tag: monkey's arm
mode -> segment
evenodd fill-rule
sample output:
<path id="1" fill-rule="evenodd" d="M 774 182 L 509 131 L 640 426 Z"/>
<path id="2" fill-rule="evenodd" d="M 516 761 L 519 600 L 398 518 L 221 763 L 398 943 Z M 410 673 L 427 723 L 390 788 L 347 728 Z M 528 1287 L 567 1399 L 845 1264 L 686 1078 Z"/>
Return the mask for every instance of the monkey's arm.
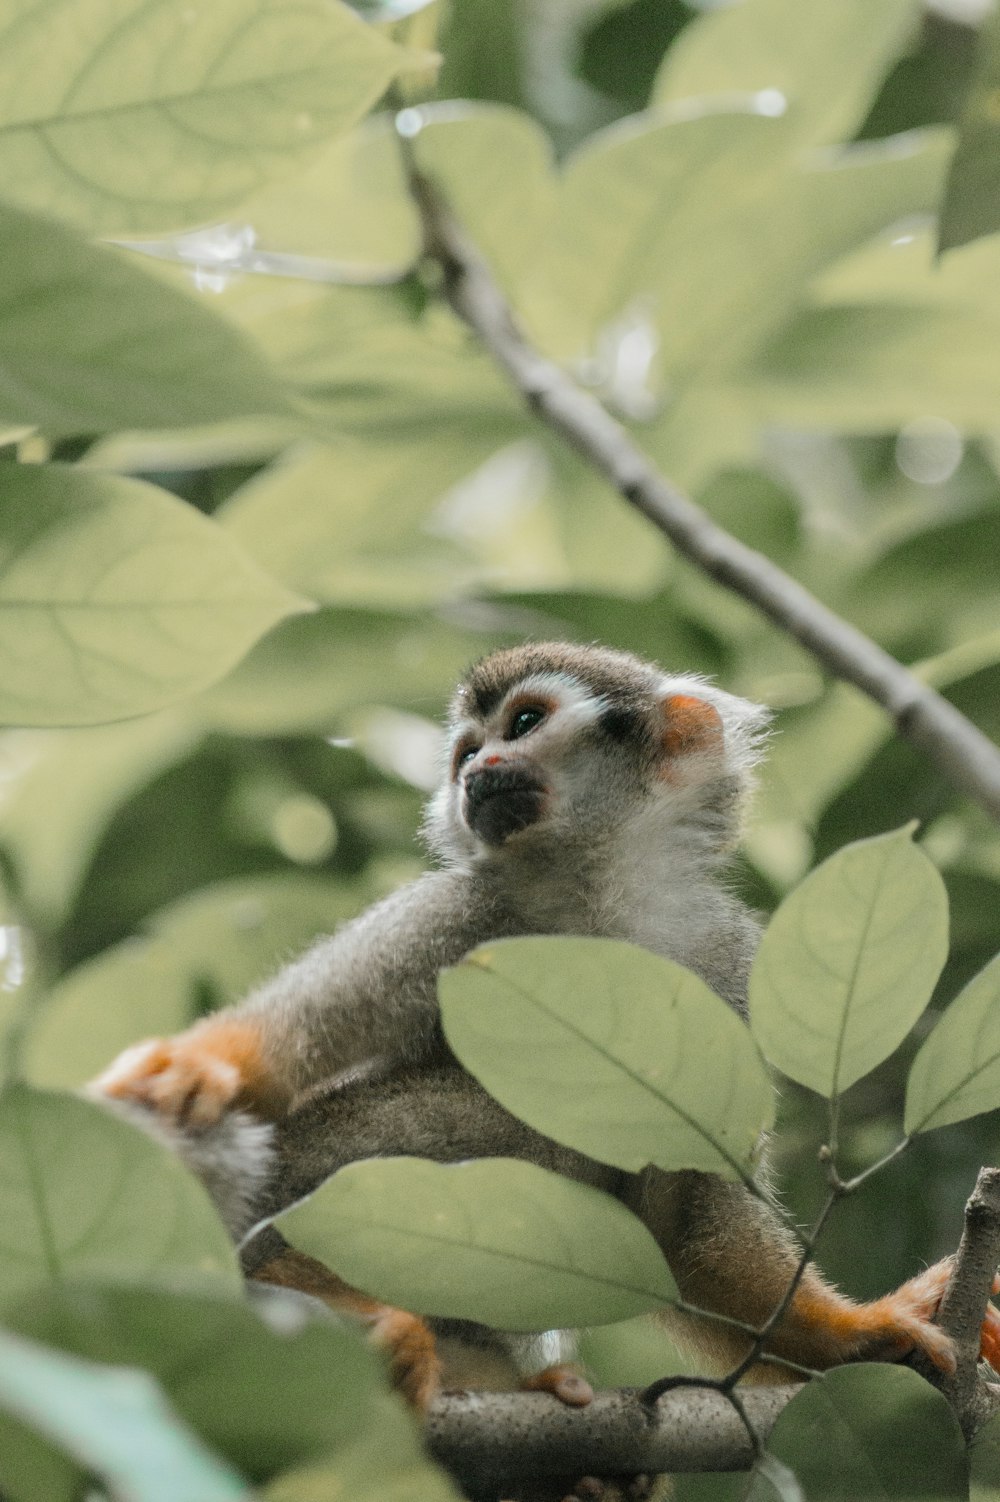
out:
<path id="1" fill-rule="evenodd" d="M 483 941 L 512 932 L 517 925 L 491 888 L 467 874 L 432 872 L 381 902 L 316 945 L 237 1006 L 220 1011 L 172 1038 L 148 1040 L 124 1051 L 94 1083 L 98 1093 L 152 1107 L 166 1119 L 198 1127 L 216 1122 L 229 1107 L 244 1107 L 269 1119 L 279 1119 L 297 1096 L 363 1062 L 418 1061 L 431 1055 L 438 1044 L 437 973 Z"/>
<path id="2" fill-rule="evenodd" d="M 626 1190 L 625 1200 L 650 1228 L 667 1257 L 684 1302 L 760 1329 L 785 1297 L 802 1252 L 774 1210 L 739 1185 L 696 1172 L 668 1175 L 649 1169 Z M 839 1292 L 810 1264 L 804 1272 L 787 1311 L 767 1342 L 767 1351 L 796 1363 L 821 1370 L 852 1360 L 898 1359 L 917 1347 L 940 1369 L 954 1368 L 951 1340 L 932 1322 L 951 1271 L 948 1258 L 878 1300 L 860 1304 Z M 718 1363 L 734 1365 L 748 1349 L 748 1339 L 719 1322 L 682 1318 L 686 1334 Z M 982 1329 L 982 1355 L 1000 1370 L 1000 1314 L 990 1305 Z"/>

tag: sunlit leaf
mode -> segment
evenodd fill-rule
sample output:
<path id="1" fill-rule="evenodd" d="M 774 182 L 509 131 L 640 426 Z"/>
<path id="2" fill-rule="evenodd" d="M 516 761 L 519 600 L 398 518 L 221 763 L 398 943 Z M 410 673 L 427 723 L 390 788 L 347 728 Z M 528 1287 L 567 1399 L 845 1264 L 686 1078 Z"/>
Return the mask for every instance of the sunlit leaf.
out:
<path id="1" fill-rule="evenodd" d="M 912 1370 L 883 1363 L 842 1366 L 805 1385 L 780 1415 L 767 1441 L 768 1450 L 793 1472 L 810 1502 L 899 1502 L 920 1496 L 934 1502 L 962 1502 L 967 1495 L 965 1447 L 955 1414 L 946 1399 Z M 747 1496 L 747 1502 L 775 1502 L 770 1483 L 756 1478 Z"/>
<path id="2" fill-rule="evenodd" d="M 419 252 L 419 223 L 405 184 L 400 151 L 391 116 L 379 115 L 362 122 L 357 128 L 335 140 L 301 171 L 271 183 L 240 206 L 237 219 L 252 228 L 255 247 L 268 251 L 319 258 L 337 263 L 346 280 L 353 274 L 365 279 L 400 275 L 414 263 Z"/>
<path id="3" fill-rule="evenodd" d="M 216 513 L 216 519 L 247 552 L 290 587 L 320 601 L 344 605 L 408 607 L 434 603 L 468 585 L 473 572 L 470 557 L 451 540 L 432 533 L 435 510 L 451 487 L 461 481 L 494 446 L 459 426 L 452 431 L 435 431 L 396 441 L 343 441 L 328 448 L 301 448 L 253 478 Z"/>
<path id="4" fill-rule="evenodd" d="M 395 1305 L 427 1313 L 480 1320 L 499 1328 L 521 1330 L 613 1322 L 652 1309 L 676 1296 L 671 1274 L 651 1234 L 615 1199 L 527 1162 L 500 1158 L 443 1165 L 416 1158 L 383 1158 L 347 1165 L 300 1206 L 279 1217 L 278 1223 L 296 1246 L 322 1258 L 349 1282 Z"/>
<path id="5" fill-rule="evenodd" d="M 356 121 L 384 90 L 396 71 L 401 55 L 381 34 L 361 23 L 344 4 L 304 0 L 291 7 L 278 0 L 217 0 L 203 8 L 181 0 L 120 0 L 110 9 L 100 0 L 14 0 L 5 7 L 0 35 L 0 191 L 29 205 L 64 214 L 102 232 L 174 227 L 206 220 L 288 169 L 303 152 Z"/>
<path id="6" fill-rule="evenodd" d="M 781 905 L 765 933 L 750 976 L 750 1025 L 767 1058 L 788 1076 L 826 1096 L 836 1097 L 893 1052 L 926 1006 L 947 955 L 948 901 L 940 874 L 913 841 L 909 827 L 846 847 L 813 872 Z"/>
<path id="7" fill-rule="evenodd" d="M 0 1408 L 46 1437 L 107 1486 L 110 1494 L 129 1497 L 130 1502 L 187 1502 L 196 1495 L 200 1502 L 250 1502 L 250 1491 L 235 1472 L 205 1449 L 195 1435 L 187 1431 L 167 1405 L 156 1382 L 145 1372 L 128 1368 L 99 1366 L 0 1331 Z M 5 1454 L 0 1460 L 0 1482 L 11 1502 L 35 1502 L 40 1470 L 45 1463 L 16 1435 L 6 1437 Z M 46 1487 L 47 1502 L 56 1502 L 57 1494 Z"/>
<path id="8" fill-rule="evenodd" d="M 150 938 L 128 940 L 77 967 L 61 978 L 39 1007 L 25 1042 L 23 1068 L 31 1082 L 52 1087 L 76 1087 L 96 1075 L 125 1047 L 143 1037 L 175 1033 L 196 1019 L 206 991 L 222 1005 L 236 1002 L 274 970 L 279 958 L 300 952 L 310 940 L 330 931 L 357 908 L 357 894 L 330 881 L 284 875 L 222 884 L 188 896 L 146 920 Z"/>
<path id="9" fill-rule="evenodd" d="M 5 354 L 0 371 L 0 420 L 37 425 L 51 435 L 95 433 L 126 427 L 158 428 L 223 420 L 251 414 L 286 414 L 289 402 L 262 356 L 240 333 L 190 296 L 150 276 L 119 252 L 93 245 L 48 219 L 0 204 L 0 254 L 5 272 L 0 287 L 0 340 Z"/>
<path id="10" fill-rule="evenodd" d="M 243 1299 L 121 1283 L 72 1283 L 22 1299 L 7 1320 L 13 1330 L 93 1362 L 143 1367 L 160 1383 L 177 1415 L 211 1448 L 256 1483 L 294 1466 L 336 1455 L 384 1416 L 385 1391 L 380 1359 L 356 1329 L 321 1318 L 310 1319 L 301 1308 L 277 1299 L 257 1310 Z M 403 1441 L 391 1418 L 384 1421 L 394 1451 Z M 8 1437 L 0 1431 L 0 1455 Z"/>
<path id="11" fill-rule="evenodd" d="M 5 471 L 3 511 L 0 515 L 0 719 L 30 725 L 86 724 L 123 718 L 157 708 L 221 678 L 276 621 L 309 607 L 270 579 L 213 522 L 171 496 L 139 481 L 66 467 L 21 465 Z"/>
<path id="12" fill-rule="evenodd" d="M 684 31 L 668 52 L 654 88 L 654 103 L 665 104 L 700 96 L 768 93 L 763 104 L 777 113 L 788 111 L 796 136 L 813 143 L 848 139 L 859 124 L 876 88 L 918 20 L 915 0 L 882 0 L 874 7 L 869 0 L 815 0 L 805 7 L 796 0 L 747 0 L 743 3 L 712 8 Z"/>
<path id="13" fill-rule="evenodd" d="M 636 1172 L 651 1162 L 665 1170 L 696 1168 L 732 1176 L 749 1172 L 762 1133 L 774 1122 L 773 1092 L 751 1035 L 736 1013 L 691 972 L 635 946 L 609 940 L 562 937 L 511 939 L 481 947 L 438 980 L 447 1041 L 464 1064 L 504 1106 L 544 1134 L 602 1161 Z"/>
<path id="14" fill-rule="evenodd" d="M 908 1133 L 930 1130 L 1000 1107 L 1000 955 L 953 1000 L 923 1044 L 912 1065 L 907 1085 L 905 1128 Z"/>
<path id="15" fill-rule="evenodd" d="M 419 106 L 420 129 L 413 142 L 418 163 L 444 191 L 456 215 L 508 294 L 513 292 L 537 258 L 555 206 L 556 182 L 551 144 L 543 131 L 528 115 L 514 110 L 479 104 L 452 102 Z"/>
<path id="16" fill-rule="evenodd" d="M 99 1105 L 76 1098 L 14 1084 L 0 1094 L 0 1175 L 5 1213 L 0 1232 L 0 1297 L 6 1304 L 35 1285 L 86 1275 L 177 1271 L 236 1289 L 240 1277 L 231 1243 L 203 1188 L 170 1153 Z"/>
<path id="17" fill-rule="evenodd" d="M 750 113 L 726 113 L 616 127 L 594 136 L 567 162 L 551 242 L 527 290 L 530 317 L 555 352 L 573 358 L 587 352 L 601 368 L 624 333 L 636 327 L 650 343 L 651 374 L 672 398 L 676 386 L 737 365 L 804 300 L 811 279 L 830 263 L 901 217 L 933 210 L 940 190 L 948 143 L 942 134 L 926 133 L 801 161 L 790 155 L 790 123 Z"/>

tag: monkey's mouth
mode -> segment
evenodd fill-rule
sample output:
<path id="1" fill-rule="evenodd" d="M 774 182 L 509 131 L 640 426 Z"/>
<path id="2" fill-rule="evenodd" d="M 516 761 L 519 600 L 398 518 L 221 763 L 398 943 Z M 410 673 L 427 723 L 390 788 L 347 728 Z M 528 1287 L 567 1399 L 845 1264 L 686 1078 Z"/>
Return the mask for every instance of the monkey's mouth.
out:
<path id="1" fill-rule="evenodd" d="M 502 845 L 510 836 L 527 828 L 538 821 L 544 810 L 547 794 L 545 785 L 524 768 L 509 765 L 482 768 L 465 779 L 465 817 L 469 828 L 488 845 Z"/>

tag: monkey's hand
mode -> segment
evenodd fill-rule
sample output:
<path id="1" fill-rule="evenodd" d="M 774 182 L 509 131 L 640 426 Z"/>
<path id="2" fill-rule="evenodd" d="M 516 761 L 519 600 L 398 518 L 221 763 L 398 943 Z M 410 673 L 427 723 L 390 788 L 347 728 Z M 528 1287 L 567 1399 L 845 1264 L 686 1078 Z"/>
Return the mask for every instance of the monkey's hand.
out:
<path id="1" fill-rule="evenodd" d="M 278 1078 L 266 1059 L 260 1027 L 252 1021 L 224 1015 L 210 1018 L 173 1037 L 147 1040 L 125 1050 L 89 1087 L 92 1093 L 150 1108 L 167 1120 L 182 1127 L 203 1128 L 216 1124 L 230 1109 L 243 1109 L 270 1121 L 285 1113 L 292 1095 L 288 1086 Z"/>
<path id="2" fill-rule="evenodd" d="M 870 1303 L 856 1304 L 839 1296 L 827 1297 L 833 1290 L 804 1288 L 793 1302 L 792 1315 L 807 1324 L 814 1323 L 835 1339 L 842 1352 L 841 1359 L 898 1360 L 916 1348 L 944 1373 L 954 1373 L 956 1361 L 952 1339 L 933 1321 L 952 1272 L 953 1260 L 949 1256 L 908 1281 L 896 1291 Z M 1000 1372 L 1000 1311 L 988 1303 L 980 1334 L 980 1357 Z M 1000 1277 L 993 1284 L 993 1293 L 1000 1293 Z"/>

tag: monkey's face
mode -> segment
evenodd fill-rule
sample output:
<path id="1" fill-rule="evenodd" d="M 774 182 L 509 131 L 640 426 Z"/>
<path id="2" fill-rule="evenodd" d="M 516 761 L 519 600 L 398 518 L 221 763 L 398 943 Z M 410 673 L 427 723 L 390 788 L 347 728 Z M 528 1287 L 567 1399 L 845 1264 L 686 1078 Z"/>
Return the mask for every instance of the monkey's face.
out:
<path id="1" fill-rule="evenodd" d="M 570 850 L 613 853 L 611 846 L 631 847 L 640 829 L 644 839 L 659 840 L 664 827 L 695 808 L 710 782 L 734 783 L 725 715 L 731 714 L 737 758 L 740 753 L 740 717 L 758 725 L 762 716 L 758 710 L 692 678 L 667 678 L 658 667 L 607 649 L 549 644 L 498 652 L 475 667 L 453 700 L 447 774 L 429 809 L 426 828 L 433 848 L 452 859 L 487 859 L 521 855 L 563 857 Z"/>

